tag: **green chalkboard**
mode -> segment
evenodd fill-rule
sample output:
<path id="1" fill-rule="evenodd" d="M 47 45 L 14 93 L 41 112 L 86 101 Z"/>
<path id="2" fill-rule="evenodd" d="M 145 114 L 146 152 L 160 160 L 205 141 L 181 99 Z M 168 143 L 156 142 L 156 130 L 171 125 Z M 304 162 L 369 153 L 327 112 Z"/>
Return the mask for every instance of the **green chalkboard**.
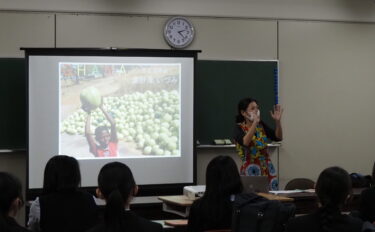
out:
<path id="1" fill-rule="evenodd" d="M 25 59 L 9 58 L 0 58 L 0 87 L 1 105 L 0 122 L 1 126 L 0 133 L 0 149 L 26 149 L 26 120 L 27 116 L 26 107 L 26 86 L 25 63 Z"/>
<path id="2" fill-rule="evenodd" d="M 261 115 L 261 119 L 265 122 L 272 128 L 274 128 L 274 123 L 269 112 L 278 101 L 277 85 L 278 65 L 277 61 L 225 61 L 199 60 L 196 65 L 195 88 L 195 129 L 196 139 L 202 144 L 212 144 L 214 139 L 232 139 L 235 122 L 235 117 L 237 113 L 237 105 L 240 99 L 247 97 L 256 98 L 260 106 Z"/>

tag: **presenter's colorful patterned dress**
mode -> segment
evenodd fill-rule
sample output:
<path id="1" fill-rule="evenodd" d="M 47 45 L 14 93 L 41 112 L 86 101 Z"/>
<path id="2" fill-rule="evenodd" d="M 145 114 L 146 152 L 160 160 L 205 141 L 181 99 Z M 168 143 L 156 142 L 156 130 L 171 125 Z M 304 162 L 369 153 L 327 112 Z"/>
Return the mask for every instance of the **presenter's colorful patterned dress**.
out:
<path id="1" fill-rule="evenodd" d="M 275 135 L 275 132 L 265 124 L 261 121 L 258 125 L 250 143 L 248 146 L 243 145 L 243 138 L 246 134 L 249 129 L 244 123 L 240 123 L 236 125 L 235 134 L 236 148 L 239 155 L 242 161 L 242 165 L 240 169 L 241 175 L 254 176 L 268 176 L 269 181 L 271 190 L 278 190 L 278 182 L 277 178 L 276 171 L 269 157 L 267 148 L 267 144 L 272 142 L 271 140 L 275 141 L 279 141 Z"/>

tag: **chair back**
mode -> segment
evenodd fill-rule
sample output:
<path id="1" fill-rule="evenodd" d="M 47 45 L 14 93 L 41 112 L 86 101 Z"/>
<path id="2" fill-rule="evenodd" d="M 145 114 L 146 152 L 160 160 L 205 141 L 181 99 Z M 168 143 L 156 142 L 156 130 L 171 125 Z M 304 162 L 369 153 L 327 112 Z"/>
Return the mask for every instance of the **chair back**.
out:
<path id="1" fill-rule="evenodd" d="M 207 230 L 203 232 L 231 232 L 231 230 L 227 229 L 220 229 L 222 230 L 218 229 L 220 230 Z"/>
<path id="2" fill-rule="evenodd" d="M 306 178 L 296 178 L 291 180 L 286 184 L 285 189 L 285 190 L 289 190 L 300 189 L 300 190 L 313 189 L 315 186 L 315 182 L 310 179 Z"/>

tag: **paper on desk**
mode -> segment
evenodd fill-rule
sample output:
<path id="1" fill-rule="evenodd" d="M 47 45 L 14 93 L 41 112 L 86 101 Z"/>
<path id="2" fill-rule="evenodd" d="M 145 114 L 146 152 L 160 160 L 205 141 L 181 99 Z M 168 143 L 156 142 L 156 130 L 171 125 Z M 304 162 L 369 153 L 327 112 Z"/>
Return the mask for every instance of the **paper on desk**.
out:
<path id="1" fill-rule="evenodd" d="M 269 191 L 269 192 L 277 195 L 278 194 L 283 194 L 296 193 L 300 193 L 304 192 L 313 193 L 315 192 L 315 189 L 311 189 L 303 190 L 297 189 L 295 190 L 285 190 Z"/>
<path id="2" fill-rule="evenodd" d="M 281 194 L 296 193 L 300 193 L 304 191 L 302 190 L 298 190 L 299 189 L 295 190 L 280 190 L 270 191 L 268 192 L 278 195 L 276 194 Z"/>

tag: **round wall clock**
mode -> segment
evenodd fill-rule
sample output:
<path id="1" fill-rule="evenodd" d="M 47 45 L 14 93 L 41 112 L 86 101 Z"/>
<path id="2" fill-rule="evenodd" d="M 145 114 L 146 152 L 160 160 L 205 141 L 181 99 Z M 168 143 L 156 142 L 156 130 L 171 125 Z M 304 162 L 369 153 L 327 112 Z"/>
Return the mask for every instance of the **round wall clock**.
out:
<path id="1" fill-rule="evenodd" d="M 176 48 L 184 48 L 191 44 L 194 38 L 195 33 L 193 25 L 187 18 L 180 16 L 176 16 L 178 17 L 173 17 L 168 20 L 165 25 L 164 30 L 164 37 L 166 41 L 171 47 Z"/>

